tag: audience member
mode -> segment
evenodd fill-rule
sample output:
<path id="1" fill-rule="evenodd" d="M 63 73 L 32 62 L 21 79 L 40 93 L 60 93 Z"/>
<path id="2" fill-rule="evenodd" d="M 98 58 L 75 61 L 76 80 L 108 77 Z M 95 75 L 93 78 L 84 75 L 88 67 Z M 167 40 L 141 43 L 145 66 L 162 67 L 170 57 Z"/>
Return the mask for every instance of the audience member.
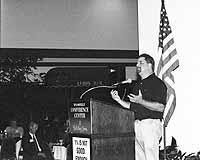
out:
<path id="1" fill-rule="evenodd" d="M 10 123 L 10 125 L 6 127 L 5 131 L 6 133 L 8 138 L 12 138 L 14 140 L 10 140 L 13 141 L 15 144 L 15 148 L 16 158 L 18 159 L 19 152 L 21 148 L 22 139 L 24 132 L 24 131 L 23 127 L 19 126 L 18 125 L 16 120 L 11 120 Z"/>
<path id="2" fill-rule="evenodd" d="M 28 128 L 28 131 L 26 132 L 25 133 L 22 140 L 23 154 L 23 160 L 52 160 L 54 159 L 50 149 L 48 145 L 43 141 L 37 133 L 38 128 L 38 124 L 35 122 L 31 121 Z"/>
<path id="3" fill-rule="evenodd" d="M 10 123 L 10 125 L 6 127 L 5 131 L 6 131 L 8 137 L 11 137 L 16 139 L 16 141 L 22 138 L 22 137 L 24 133 L 24 131 L 22 127 L 20 125 L 19 127 L 16 120 L 11 120 Z"/>

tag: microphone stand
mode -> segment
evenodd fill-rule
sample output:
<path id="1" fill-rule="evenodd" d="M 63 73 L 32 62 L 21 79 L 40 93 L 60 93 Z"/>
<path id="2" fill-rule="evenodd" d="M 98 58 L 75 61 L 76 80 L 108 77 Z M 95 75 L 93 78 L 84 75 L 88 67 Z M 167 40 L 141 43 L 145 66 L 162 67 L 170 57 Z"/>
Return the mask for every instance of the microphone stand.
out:
<path id="1" fill-rule="evenodd" d="M 80 99 L 82 99 L 84 95 L 92 90 L 99 88 L 106 88 L 113 89 L 118 87 L 114 85 L 110 86 L 104 86 L 106 85 L 102 86 L 97 86 L 90 88 L 81 94 Z"/>

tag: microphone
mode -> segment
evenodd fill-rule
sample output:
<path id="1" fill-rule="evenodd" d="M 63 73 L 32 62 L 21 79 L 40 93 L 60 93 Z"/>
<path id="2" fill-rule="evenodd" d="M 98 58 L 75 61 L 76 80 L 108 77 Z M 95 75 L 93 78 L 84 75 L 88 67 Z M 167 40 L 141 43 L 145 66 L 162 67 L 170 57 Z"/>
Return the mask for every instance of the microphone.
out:
<path id="1" fill-rule="evenodd" d="M 124 81 L 123 81 L 113 84 L 113 86 L 124 84 L 128 84 L 132 83 L 132 80 L 130 78 L 128 79 Z"/>

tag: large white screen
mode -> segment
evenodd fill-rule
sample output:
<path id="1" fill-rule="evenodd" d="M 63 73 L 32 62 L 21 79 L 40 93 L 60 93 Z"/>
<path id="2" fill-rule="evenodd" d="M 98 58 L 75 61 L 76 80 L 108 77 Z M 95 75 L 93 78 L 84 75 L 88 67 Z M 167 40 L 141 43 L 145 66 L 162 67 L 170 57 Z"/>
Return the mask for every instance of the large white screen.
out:
<path id="1" fill-rule="evenodd" d="M 39 48 L 80 49 L 88 48 L 89 49 L 125 49 L 138 50 L 138 23 L 137 0 L 1 0 L 2 4 L 1 9 L 1 48 Z"/>

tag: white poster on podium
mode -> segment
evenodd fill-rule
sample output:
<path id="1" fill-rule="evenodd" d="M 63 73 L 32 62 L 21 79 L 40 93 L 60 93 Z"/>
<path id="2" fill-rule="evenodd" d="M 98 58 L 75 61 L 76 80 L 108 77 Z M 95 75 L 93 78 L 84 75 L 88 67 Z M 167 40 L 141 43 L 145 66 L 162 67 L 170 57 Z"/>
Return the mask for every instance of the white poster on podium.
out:
<path id="1" fill-rule="evenodd" d="M 74 137 L 72 137 L 72 142 L 73 156 L 73 160 L 90 160 L 90 138 Z"/>

